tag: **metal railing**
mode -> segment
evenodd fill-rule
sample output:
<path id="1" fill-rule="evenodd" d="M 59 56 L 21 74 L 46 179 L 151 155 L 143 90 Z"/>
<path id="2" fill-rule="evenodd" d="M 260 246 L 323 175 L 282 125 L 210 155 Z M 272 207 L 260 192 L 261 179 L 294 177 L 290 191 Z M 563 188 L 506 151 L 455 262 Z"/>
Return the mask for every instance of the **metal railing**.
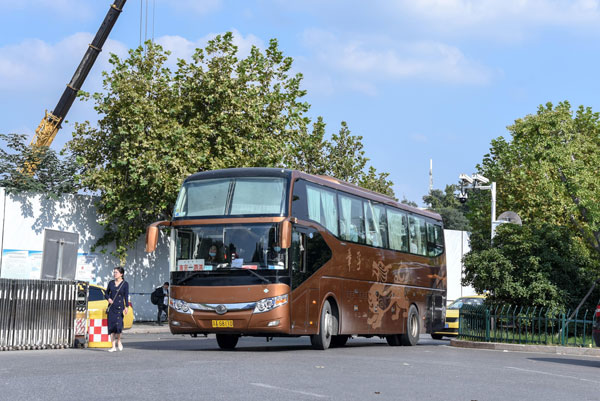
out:
<path id="1" fill-rule="evenodd" d="M 0 279 L 0 350 L 44 349 L 49 348 L 64 348 L 73 346 L 75 335 L 74 326 L 76 309 L 77 281 Z"/>
<path id="2" fill-rule="evenodd" d="M 510 305 L 491 305 L 475 306 L 465 305 L 459 311 L 459 338 L 467 340 L 477 341 L 528 344 L 558 345 L 563 346 L 593 347 L 592 331 L 594 311 L 584 310 L 579 310 L 571 318 L 571 310 L 564 310 L 547 308 L 514 306 Z"/>

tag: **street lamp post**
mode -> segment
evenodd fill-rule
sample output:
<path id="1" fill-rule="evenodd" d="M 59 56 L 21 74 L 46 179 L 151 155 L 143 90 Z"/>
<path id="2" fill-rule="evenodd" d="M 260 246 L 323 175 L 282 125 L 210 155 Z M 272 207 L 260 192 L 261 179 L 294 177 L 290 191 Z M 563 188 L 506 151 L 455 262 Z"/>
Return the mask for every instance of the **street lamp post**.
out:
<path id="1" fill-rule="evenodd" d="M 458 198 L 461 203 L 465 203 L 468 198 L 466 191 L 467 189 L 478 190 L 491 190 L 491 239 L 493 240 L 495 233 L 495 227 L 498 222 L 496 220 L 496 183 L 492 182 L 488 185 L 483 185 L 489 183 L 489 179 L 479 174 L 474 174 L 471 176 L 464 174 L 460 174 L 459 178 L 461 183 L 461 191 Z"/>

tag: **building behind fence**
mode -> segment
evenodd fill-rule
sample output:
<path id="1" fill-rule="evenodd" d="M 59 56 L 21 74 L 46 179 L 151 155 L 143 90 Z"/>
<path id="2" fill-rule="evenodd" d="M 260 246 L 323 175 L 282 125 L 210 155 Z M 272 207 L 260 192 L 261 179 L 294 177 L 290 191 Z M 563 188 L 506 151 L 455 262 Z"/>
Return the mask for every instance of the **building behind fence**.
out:
<path id="1" fill-rule="evenodd" d="M 464 340 L 507 343 L 552 345 L 586 347 L 593 347 L 592 329 L 594 316 L 594 311 L 586 310 L 580 310 L 572 316 L 572 311 L 548 308 L 514 306 L 510 305 L 495 305 L 471 306 L 467 305 L 460 309 L 459 318 L 459 338 Z"/>
<path id="2" fill-rule="evenodd" d="M 46 229 L 79 234 L 75 279 L 99 285 L 106 286 L 113 277 L 113 269 L 122 263 L 110 253 L 116 249 L 113 245 L 93 251 L 93 246 L 104 233 L 103 227 L 97 222 L 98 216 L 94 203 L 96 199 L 88 195 L 65 195 L 56 200 L 47 198 L 42 195 L 30 194 L 10 195 L 0 186 L 0 279 L 27 279 L 40 280 L 41 276 L 42 256 Z M 159 249 L 153 254 L 144 253 L 145 242 L 143 235 L 137 243 L 128 250 L 128 257 L 124 264 L 125 268 L 125 280 L 129 282 L 130 296 L 136 321 L 156 320 L 156 307 L 150 303 L 150 293 L 157 287 L 169 279 L 169 273 L 167 236 L 162 234 Z"/>

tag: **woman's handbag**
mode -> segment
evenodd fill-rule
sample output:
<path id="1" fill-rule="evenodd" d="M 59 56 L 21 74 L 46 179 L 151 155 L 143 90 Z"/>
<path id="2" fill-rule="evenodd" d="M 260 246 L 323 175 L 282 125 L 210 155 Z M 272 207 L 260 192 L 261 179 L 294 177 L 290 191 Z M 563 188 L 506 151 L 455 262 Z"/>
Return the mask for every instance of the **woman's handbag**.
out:
<path id="1" fill-rule="evenodd" d="M 118 288 L 116 293 L 115 294 L 114 299 L 117 296 L 120 290 L 123 285 L 124 281 L 123 281 Z M 113 304 L 109 304 L 106 309 L 106 314 L 108 315 L 109 312 L 112 305 Z M 113 298 L 113 302 L 114 304 L 114 300 Z"/>

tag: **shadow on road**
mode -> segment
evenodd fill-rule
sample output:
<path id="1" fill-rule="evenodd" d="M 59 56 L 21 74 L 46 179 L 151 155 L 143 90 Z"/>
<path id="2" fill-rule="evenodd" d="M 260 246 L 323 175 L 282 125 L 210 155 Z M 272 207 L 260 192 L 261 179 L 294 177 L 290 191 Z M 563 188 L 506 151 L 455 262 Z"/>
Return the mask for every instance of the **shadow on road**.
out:
<path id="1" fill-rule="evenodd" d="M 125 346 L 130 349 L 165 351 L 175 351 L 215 352 L 213 351 L 224 352 L 219 347 L 214 337 L 205 338 L 201 337 L 194 339 L 189 338 L 183 339 L 175 337 L 171 338 L 167 337 L 163 337 L 155 340 L 131 339 L 132 340 L 124 339 Z M 313 350 L 310 343 L 309 339 L 287 338 L 276 338 L 267 343 L 263 338 L 257 337 L 243 337 L 233 352 L 289 352 Z M 365 349 L 366 348 L 385 348 L 390 347 L 384 339 L 367 339 L 360 338 L 349 341 L 343 348 Z M 436 346 L 447 345 L 446 341 L 437 341 L 424 338 L 419 342 L 418 346 Z M 333 346 L 330 350 L 336 350 Z"/>
<path id="2" fill-rule="evenodd" d="M 555 358 L 550 357 L 546 358 L 528 358 L 531 360 L 541 362 L 546 362 L 562 364 L 581 366 L 597 368 L 600 368 L 600 360 L 585 360 L 579 359 L 559 358 Z"/>

